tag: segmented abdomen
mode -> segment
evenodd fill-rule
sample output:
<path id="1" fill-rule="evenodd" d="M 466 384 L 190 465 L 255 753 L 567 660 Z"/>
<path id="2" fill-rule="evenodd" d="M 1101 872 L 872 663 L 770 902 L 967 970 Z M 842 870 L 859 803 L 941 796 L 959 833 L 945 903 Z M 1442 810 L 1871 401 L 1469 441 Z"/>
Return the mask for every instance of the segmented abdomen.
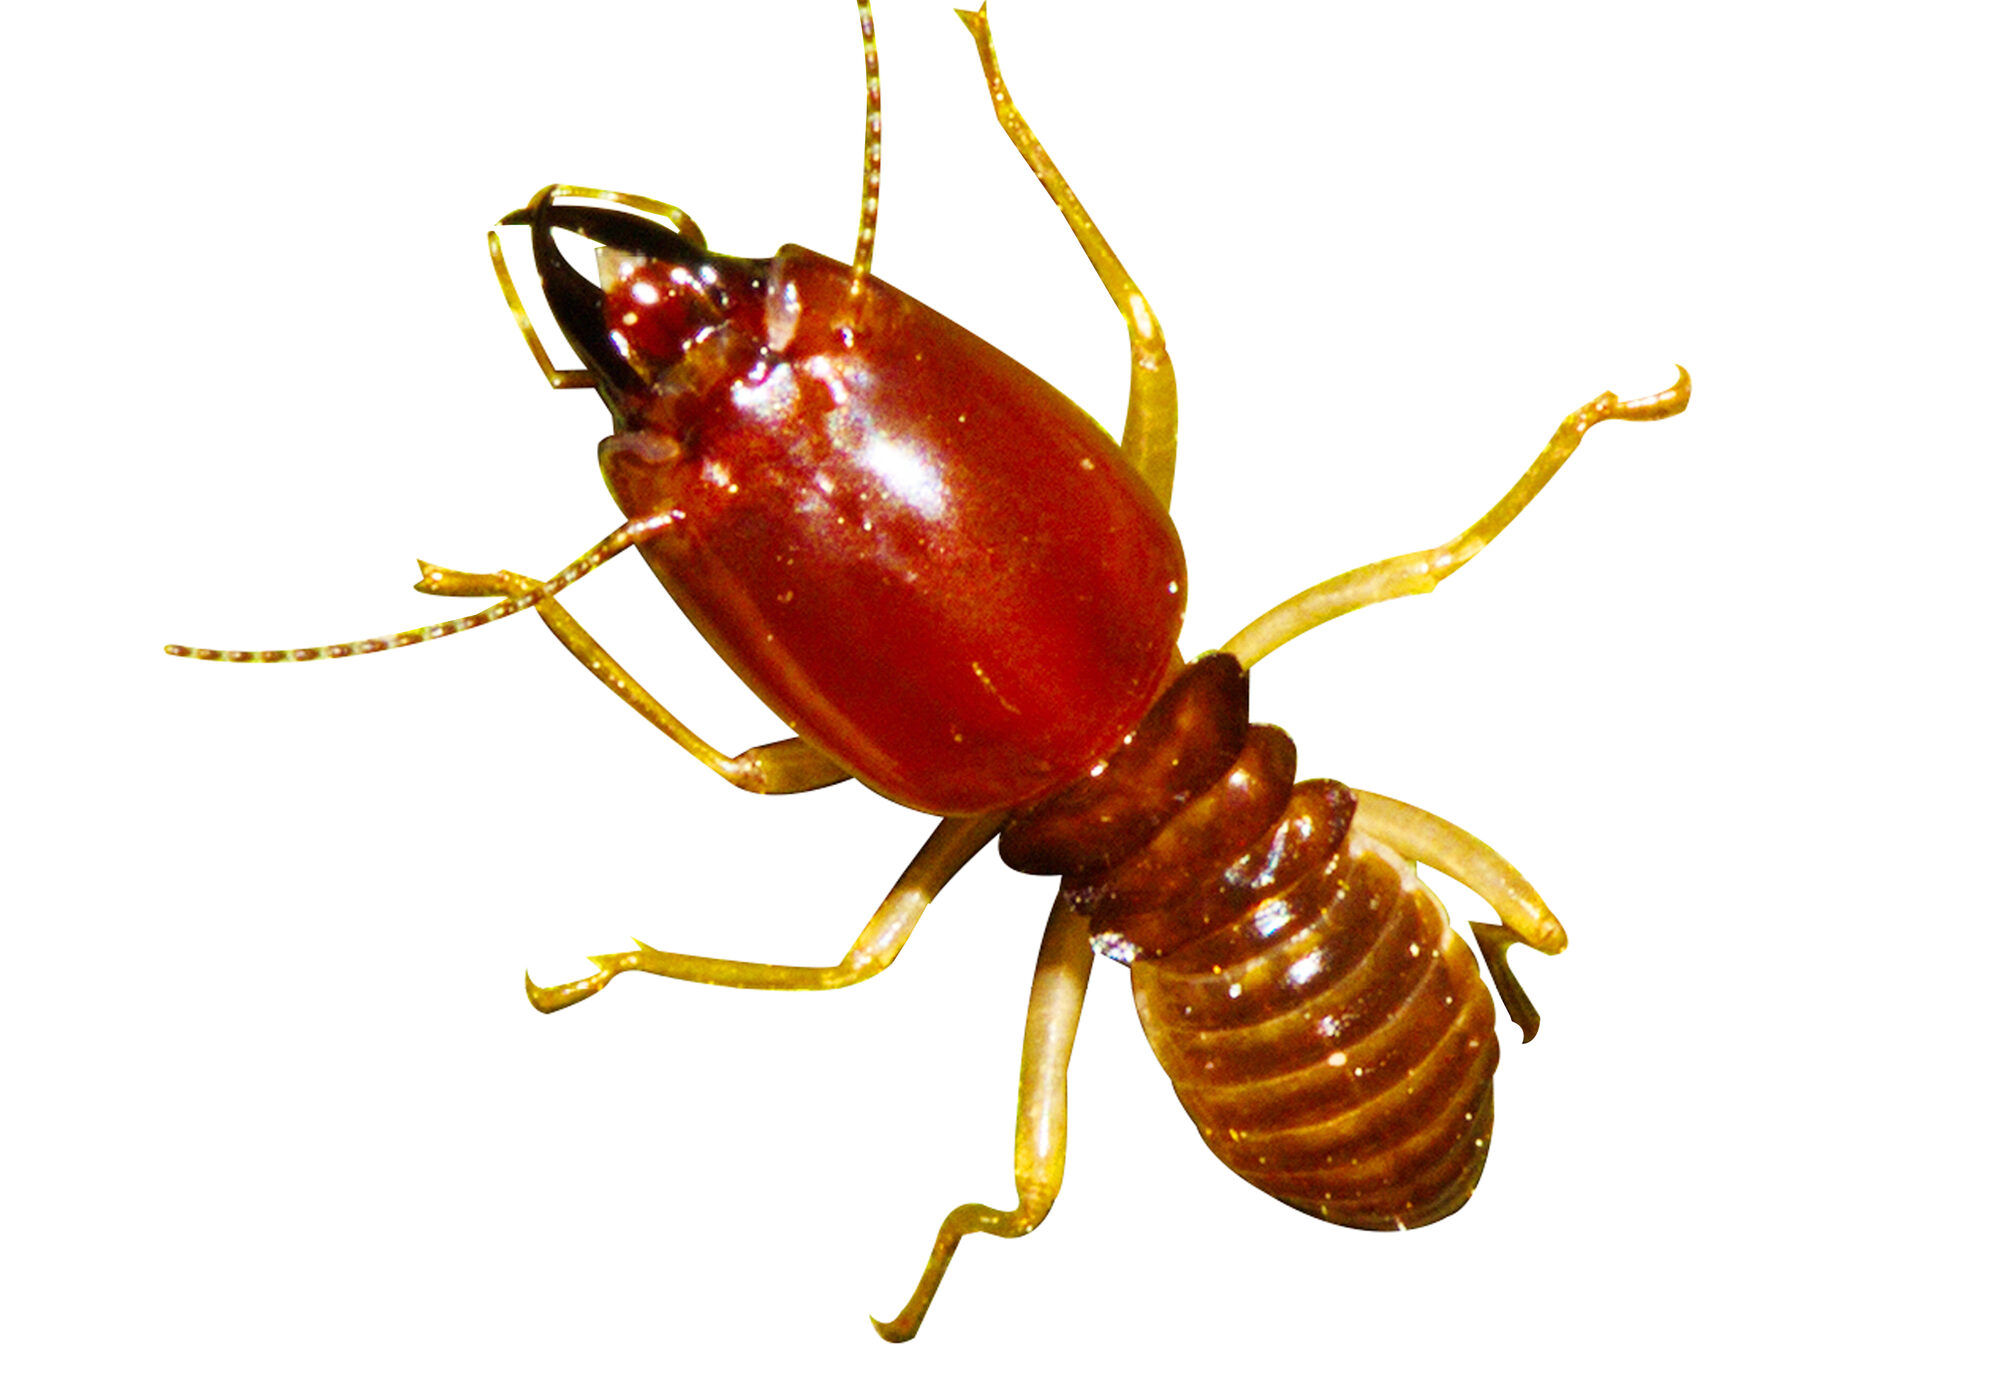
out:
<path id="1" fill-rule="evenodd" d="M 1232 657 L 1211 654 L 1184 670 L 1120 750 L 1075 785 L 1018 817 L 1003 836 L 1002 855 L 1017 868 L 1064 875 L 1065 896 L 1090 917 L 1097 950 L 1130 965 L 1141 1024 L 1180 1099 L 1215 1154 L 1252 1184 L 1303 1211 L 1358 1229 L 1414 1228 L 1454 1212 L 1472 1195 L 1490 1143 L 1497 1048 L 1494 1008 L 1469 948 L 1451 932 L 1445 911 L 1401 855 L 1351 827 L 1356 799 L 1343 785 L 1323 780 L 1294 784 L 1292 742 L 1278 729 L 1247 724 L 1247 678 Z"/>
<path id="2" fill-rule="evenodd" d="M 1471 1197 L 1490 1143 L 1497 1048 L 1494 1009 L 1469 948 L 1451 932 L 1444 911 L 1401 856 L 1352 831 L 1338 853 L 1291 889 L 1262 900 L 1167 957 L 1133 964 L 1133 989 L 1142 1025 L 1177 1094 L 1217 1157 L 1252 1184 L 1302 1211 L 1360 1229 L 1412 1228 L 1449 1215 Z"/>

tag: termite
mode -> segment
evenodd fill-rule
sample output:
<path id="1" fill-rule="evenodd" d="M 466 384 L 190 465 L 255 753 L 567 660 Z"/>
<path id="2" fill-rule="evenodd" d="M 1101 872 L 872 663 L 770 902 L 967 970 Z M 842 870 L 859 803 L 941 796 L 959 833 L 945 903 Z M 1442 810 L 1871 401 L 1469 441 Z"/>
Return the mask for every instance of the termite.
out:
<path id="1" fill-rule="evenodd" d="M 1286 643 L 1345 612 L 1429 590 L 1470 561 L 1528 505 L 1598 422 L 1665 419 L 1688 405 L 1689 376 L 1648 397 L 1598 396 L 1568 416 L 1520 479 L 1472 525 L 1442 544 L 1337 574 L 1257 616 L 1214 652 L 1183 662 L 1186 562 L 1168 510 L 1176 455 L 1177 386 L 1159 320 L 1007 94 L 984 10 L 959 13 L 974 39 L 998 122 L 1056 203 L 1125 323 L 1132 356 L 1127 414 L 1118 442 L 1045 381 L 871 272 L 880 182 L 881 104 L 872 12 L 859 0 L 868 88 L 862 208 L 854 257 L 843 263 L 792 245 L 761 261 L 711 253 L 694 219 L 666 202 L 605 190 L 550 185 L 499 224 L 526 227 L 543 296 L 581 367 L 557 367 L 527 314 L 497 231 L 488 235 L 494 270 L 526 344 L 551 387 L 595 389 L 613 417 L 599 460 L 624 522 L 549 580 L 421 564 L 421 592 L 501 601 L 456 621 L 339 645 L 247 652 L 168 646 L 171 655 L 240 662 L 301 661 L 399 649 L 532 609 L 580 662 L 651 723 L 731 784 L 759 794 L 799 793 L 851 779 L 941 820 L 844 958 L 829 967 L 780 966 L 638 948 L 595 957 L 592 977 L 526 992 L 543 1013 L 584 1001 L 626 971 L 743 988 L 814 990 L 851 986 L 886 969 L 946 882 L 991 840 L 1014 869 L 1062 877 L 1033 978 L 1021 1066 L 1012 1209 L 966 1204 L 947 1214 L 909 1303 L 877 1331 L 895 1342 L 913 1337 L 966 1234 L 1025 1235 L 1045 1219 L 1064 1175 L 1067 1065 L 1095 951 L 1128 966 L 1143 1030 L 1205 1141 L 1240 1176 L 1300 1211 L 1359 1229 L 1410 1229 L 1450 1215 L 1469 1200 L 1488 1152 L 1497 1051 L 1494 1005 L 1473 957 L 1415 867 L 1445 872 L 1493 906 L 1498 921 L 1470 926 L 1501 1004 L 1529 1040 L 1539 1017 L 1505 962 L 1512 944 L 1559 953 L 1567 934 L 1529 882 L 1489 846 L 1437 815 L 1329 780 L 1296 781 L 1292 740 L 1248 718 L 1248 669 Z M 636 548 L 702 635 L 796 736 L 728 757 L 688 729 L 593 640 L 555 596 L 626 548 Z M 597 279 L 582 275 L 556 246 L 558 229 L 597 246 Z"/>

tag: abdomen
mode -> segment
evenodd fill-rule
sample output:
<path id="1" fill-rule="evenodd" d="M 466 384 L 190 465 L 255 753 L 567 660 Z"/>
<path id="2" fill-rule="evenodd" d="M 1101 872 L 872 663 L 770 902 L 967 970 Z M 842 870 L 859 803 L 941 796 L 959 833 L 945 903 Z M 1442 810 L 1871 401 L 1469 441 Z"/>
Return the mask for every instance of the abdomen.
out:
<path id="1" fill-rule="evenodd" d="M 1254 1185 L 1295 1208 L 1341 1224 L 1366 1229 L 1414 1228 L 1446 1216 L 1465 1204 L 1478 1180 L 1490 1141 L 1497 1048 L 1494 1009 L 1469 947 L 1451 932 L 1443 908 L 1401 856 L 1352 831 L 1339 851 L 1288 890 L 1261 900 L 1166 958 L 1134 963 L 1132 988 L 1144 1031 L 1183 1104 L 1218 1158 Z"/>
<path id="2" fill-rule="evenodd" d="M 1293 747 L 1281 730 L 1248 724 L 1248 679 L 1233 657 L 1213 653 L 1181 672 L 1128 740 L 1089 776 L 1018 817 L 1002 836 L 1002 857 L 1018 869 L 1064 875 L 1065 898 L 1090 917 L 1094 946 L 1132 969 L 1134 995 L 1145 1033 L 1187 1111 L 1217 1157 L 1252 1184 L 1300 1210 L 1357 1229 L 1415 1228 L 1454 1212 L 1472 1195 L 1490 1143 L 1497 1048 L 1494 1008 L 1469 948 L 1451 932 L 1446 913 L 1403 856 L 1352 827 L 1356 798 L 1336 781 L 1295 782 Z"/>

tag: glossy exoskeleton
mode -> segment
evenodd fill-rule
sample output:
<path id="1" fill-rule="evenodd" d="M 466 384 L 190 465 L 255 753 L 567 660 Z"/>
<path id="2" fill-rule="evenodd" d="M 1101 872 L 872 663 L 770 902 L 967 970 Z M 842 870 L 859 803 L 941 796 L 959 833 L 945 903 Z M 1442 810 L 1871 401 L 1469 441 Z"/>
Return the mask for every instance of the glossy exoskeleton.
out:
<path id="1" fill-rule="evenodd" d="M 1419 863 L 1452 875 L 1494 906 L 1499 922 L 1471 926 L 1503 1004 L 1530 1038 L 1538 1021 L 1503 959 L 1511 943 L 1560 952 L 1566 934 L 1532 887 L 1489 847 L 1437 816 L 1333 781 L 1295 781 L 1295 748 L 1281 729 L 1249 723 L 1248 668 L 1306 629 L 1367 604 L 1428 591 L 1489 543 L 1539 491 L 1595 422 L 1664 418 L 1686 407 L 1689 379 L 1648 398 L 1598 397 L 1565 419 L 1543 452 L 1493 509 L 1445 544 L 1339 574 L 1275 607 L 1190 665 L 1179 651 L 1186 567 L 1167 509 L 1174 468 L 1176 389 L 1159 322 L 1028 127 L 1002 83 L 984 13 L 966 13 L 1001 124 L 1061 209 L 1128 327 L 1133 370 L 1124 435 L 1117 443 L 1058 392 L 985 342 L 869 273 L 879 181 L 880 111 L 871 15 L 861 0 L 869 95 L 861 238 L 849 264 L 792 246 L 760 261 L 713 254 L 692 219 L 670 205 L 630 195 L 555 185 L 500 222 L 526 227 L 543 296 L 582 368 L 556 369 L 523 309 L 497 235 L 493 261 L 523 334 L 552 385 L 596 389 L 614 418 L 599 461 L 625 523 L 552 580 L 423 567 L 422 591 L 503 601 L 452 623 L 336 646 L 256 653 L 168 647 L 204 659 L 286 662 L 394 649 L 533 608 L 567 648 L 625 701 L 732 784 L 763 793 L 802 792 L 850 777 L 942 821 L 844 959 L 829 967 L 785 967 L 638 949 L 596 957 L 593 977 L 527 992 L 543 1012 L 587 998 L 625 970 L 739 987 L 824 989 L 865 980 L 891 963 L 936 892 L 992 837 L 1013 868 L 1063 878 L 1034 975 L 1021 1074 L 1014 1209 L 965 1204 L 948 1214 L 912 1299 L 881 1335 L 914 1336 L 959 1240 L 972 1231 L 1016 1237 L 1041 1223 L 1063 1176 L 1067 1064 L 1094 950 L 1129 966 L 1144 1032 L 1206 1142 L 1238 1174 L 1299 1210 L 1361 1229 L 1413 1228 L 1457 1211 L 1475 1187 L 1491 1136 L 1495 1011 L 1473 956 L 1414 872 Z M 554 595 L 626 547 L 635 547 L 705 638 L 797 736 L 728 758 L 691 733 L 590 638 Z M 594 280 L 566 261 L 558 229 L 597 246 Z"/>

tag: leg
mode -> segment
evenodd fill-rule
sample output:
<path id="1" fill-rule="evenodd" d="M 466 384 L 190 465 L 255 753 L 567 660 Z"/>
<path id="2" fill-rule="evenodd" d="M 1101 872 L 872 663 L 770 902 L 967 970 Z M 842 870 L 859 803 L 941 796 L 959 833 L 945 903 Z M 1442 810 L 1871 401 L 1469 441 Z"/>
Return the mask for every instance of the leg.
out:
<path id="1" fill-rule="evenodd" d="M 1664 392 L 1633 400 L 1619 400 L 1607 392 L 1566 418 L 1540 456 L 1507 494 L 1467 530 L 1437 548 L 1387 559 L 1334 577 L 1280 604 L 1244 628 L 1224 646 L 1249 667 L 1286 642 L 1335 617 L 1380 601 L 1427 592 L 1470 560 L 1520 513 L 1575 450 L 1586 430 L 1597 422 L 1613 419 L 1645 421 L 1672 416 L 1686 407 L 1690 392 L 1690 378 L 1683 368 L 1675 385 Z"/>
<path id="2" fill-rule="evenodd" d="M 995 112 L 1005 131 L 1059 208 L 1128 326 L 1132 365 L 1122 446 L 1127 458 L 1164 504 L 1170 503 L 1175 464 L 1177 401 L 1174 372 L 1164 344 L 1164 334 L 1144 297 L 1039 142 L 1011 98 L 1001 75 L 983 5 L 979 11 L 957 11 L 975 39 Z"/>
<path id="3" fill-rule="evenodd" d="M 617 696 L 702 763 L 739 788 L 761 794 L 782 794 L 813 790 L 845 780 L 849 775 L 804 740 L 791 739 L 751 749 L 731 758 L 724 755 L 685 726 L 636 681 L 554 599 L 544 599 L 535 606 L 539 616 L 561 643 Z M 495 574 L 468 574 L 419 561 L 422 578 L 416 586 L 419 592 L 443 596 L 516 598 L 542 586 L 538 581 L 505 570 Z"/>
<path id="4" fill-rule="evenodd" d="M 943 1222 L 922 1276 L 910 1300 L 893 1321 L 873 1323 L 881 1337 L 894 1343 L 911 1339 L 920 1326 L 955 1251 L 965 1235 L 979 1231 L 1013 1239 L 1035 1229 L 1046 1216 L 1060 1190 L 1066 1150 L 1066 1074 L 1093 958 L 1086 921 L 1058 898 L 1038 954 L 1024 1036 L 1015 1140 L 1015 1178 L 1019 1202 L 1011 1212 L 969 1202 L 951 1211 Z"/>
<path id="5" fill-rule="evenodd" d="M 874 976 L 891 964 L 909 938 L 923 912 L 952 876 L 997 833 L 1005 813 L 975 817 L 943 819 L 839 964 L 822 967 L 781 966 L 663 952 L 640 942 L 633 952 L 592 956 L 600 972 L 578 981 L 546 988 L 525 981 L 530 1004 L 547 1014 L 594 995 L 620 972 L 637 970 L 682 981 L 764 990 L 827 990 L 848 986 Z"/>
<path id="6" fill-rule="evenodd" d="M 1539 1029 L 1539 1015 L 1505 961 L 1507 947 L 1520 942 L 1551 956 L 1567 947 L 1567 932 L 1527 880 L 1492 848 L 1444 819 L 1393 799 L 1358 791 L 1354 826 L 1418 864 L 1430 866 L 1467 886 L 1494 908 L 1501 918 L 1501 925 L 1474 923 L 1472 929 L 1503 1005 L 1529 1041 Z"/>

